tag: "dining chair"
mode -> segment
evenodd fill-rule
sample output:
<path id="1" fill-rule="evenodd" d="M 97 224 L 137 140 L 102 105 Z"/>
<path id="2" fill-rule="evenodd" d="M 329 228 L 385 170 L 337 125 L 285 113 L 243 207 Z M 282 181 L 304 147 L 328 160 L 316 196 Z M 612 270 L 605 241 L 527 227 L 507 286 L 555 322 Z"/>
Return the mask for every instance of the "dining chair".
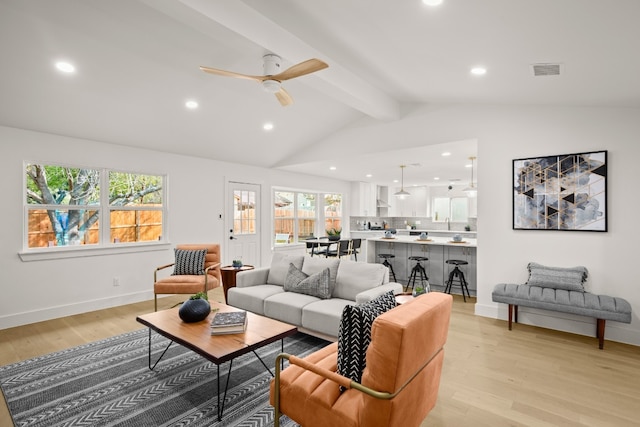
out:
<path id="1" fill-rule="evenodd" d="M 326 255 L 328 257 L 338 257 L 342 258 L 344 256 L 351 256 L 352 252 L 352 239 L 345 239 L 337 242 L 337 246 L 336 249 L 328 249 Z"/>

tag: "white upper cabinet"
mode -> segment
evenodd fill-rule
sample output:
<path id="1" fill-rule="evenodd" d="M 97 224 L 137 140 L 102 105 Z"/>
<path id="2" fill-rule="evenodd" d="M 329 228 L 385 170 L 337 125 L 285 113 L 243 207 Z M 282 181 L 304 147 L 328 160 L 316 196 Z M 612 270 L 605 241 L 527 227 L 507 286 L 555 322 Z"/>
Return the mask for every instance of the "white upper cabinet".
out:
<path id="1" fill-rule="evenodd" d="M 354 216 L 376 216 L 376 208 L 377 186 L 374 184 L 363 182 L 352 182 L 351 190 L 352 196 L 352 202 L 351 209 Z"/>
<path id="2" fill-rule="evenodd" d="M 427 217 L 427 212 L 429 189 L 425 186 L 420 186 L 416 187 L 406 187 L 405 190 L 411 195 L 404 198 L 392 195 L 392 194 L 400 190 L 400 187 L 392 189 L 389 202 L 392 206 L 391 209 L 390 216 L 405 217 Z"/>

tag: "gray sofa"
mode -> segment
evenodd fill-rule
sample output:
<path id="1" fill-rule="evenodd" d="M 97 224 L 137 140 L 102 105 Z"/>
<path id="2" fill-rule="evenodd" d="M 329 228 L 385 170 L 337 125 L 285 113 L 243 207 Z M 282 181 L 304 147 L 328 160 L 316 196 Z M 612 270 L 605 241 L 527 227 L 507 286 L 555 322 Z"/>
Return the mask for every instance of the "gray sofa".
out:
<path id="1" fill-rule="evenodd" d="M 236 307 L 298 326 L 300 331 L 334 341 L 337 337 L 342 312 L 345 306 L 368 301 L 390 290 L 397 294 L 403 292 L 402 284 L 389 282 L 389 270 L 381 264 L 364 263 L 347 260 L 317 257 L 286 255 L 275 253 L 270 266 L 238 273 L 235 287 L 228 290 L 227 304 Z M 284 285 L 291 263 L 307 275 L 313 275 L 329 267 L 331 298 L 325 299 L 300 293 L 285 291 Z"/>

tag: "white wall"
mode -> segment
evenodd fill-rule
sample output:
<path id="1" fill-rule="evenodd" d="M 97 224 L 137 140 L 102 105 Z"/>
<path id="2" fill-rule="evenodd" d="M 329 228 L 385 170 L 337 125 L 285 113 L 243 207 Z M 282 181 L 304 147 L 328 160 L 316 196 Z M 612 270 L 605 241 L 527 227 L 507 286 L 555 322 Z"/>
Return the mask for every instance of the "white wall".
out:
<path id="1" fill-rule="evenodd" d="M 607 321 L 606 339 L 640 345 L 640 289 L 638 285 L 639 265 L 636 247 L 640 233 L 637 228 L 640 199 L 637 195 L 638 171 L 640 163 L 640 109 L 632 109 L 484 106 L 435 105 L 426 107 L 416 107 L 409 111 L 398 121 L 387 123 L 376 122 L 366 119 L 339 133 L 333 135 L 321 144 L 323 150 L 330 152 L 344 146 L 346 150 L 358 150 L 349 141 L 366 141 L 370 151 L 384 151 L 391 140 L 398 141 L 397 148 L 407 148 L 475 138 L 478 142 L 477 178 L 478 186 L 478 297 L 476 313 L 484 316 L 506 318 L 506 306 L 491 302 L 491 291 L 496 283 L 524 283 L 527 279 L 526 265 L 531 261 L 554 266 L 586 265 L 590 274 L 586 287 L 591 292 L 623 297 L 631 303 L 633 312 L 631 325 Z M 608 205 L 609 229 L 608 233 L 540 231 L 512 231 L 512 159 L 608 149 Z M 521 322 L 594 336 L 595 320 L 545 311 L 522 309 L 519 318 Z M 317 152 L 309 152 L 309 162 L 318 156 Z M 303 163 L 306 159 L 302 154 L 296 159 Z"/>
<path id="2" fill-rule="evenodd" d="M 339 192 L 345 194 L 345 214 L 348 219 L 350 184 L 346 182 L 196 158 L 169 154 L 4 127 L 0 127 L 0 180 L 2 187 L 3 207 L 0 211 L 0 272 L 0 329 L 9 327 L 153 298 L 152 285 L 154 268 L 173 261 L 173 248 L 141 253 L 117 253 L 112 255 L 40 261 L 23 262 L 17 254 L 22 250 L 23 210 L 23 161 L 31 161 L 111 168 L 168 175 L 169 221 L 171 246 L 180 243 L 221 242 L 223 261 L 230 263 L 231 259 L 225 258 L 224 221 L 217 218 L 219 214 L 225 214 L 225 180 L 232 180 L 262 184 L 262 238 L 261 247 L 263 265 L 270 261 L 271 239 L 271 187 L 276 186 L 295 187 L 309 190 Z M 120 287 L 113 287 L 113 276 L 120 277 Z"/>

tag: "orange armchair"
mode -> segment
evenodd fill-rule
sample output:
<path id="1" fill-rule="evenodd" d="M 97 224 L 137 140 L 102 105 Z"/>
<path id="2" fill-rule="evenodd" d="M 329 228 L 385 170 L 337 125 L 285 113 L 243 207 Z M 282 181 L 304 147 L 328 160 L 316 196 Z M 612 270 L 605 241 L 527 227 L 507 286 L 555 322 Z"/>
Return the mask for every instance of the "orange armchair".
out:
<path id="1" fill-rule="evenodd" d="M 190 250 L 207 249 L 204 267 L 205 275 L 173 275 L 162 278 L 158 278 L 158 272 L 162 270 L 175 265 L 175 262 L 170 264 L 164 265 L 156 268 L 154 272 L 154 307 L 157 312 L 157 294 L 194 294 L 198 292 L 206 292 L 219 286 L 221 286 L 222 282 L 220 266 L 220 244 L 184 244 L 182 245 L 177 245 L 175 249 Z"/>
<path id="2" fill-rule="evenodd" d="M 275 379 L 271 381 L 270 400 L 275 409 L 274 427 L 278 427 L 281 412 L 305 427 L 348 426 L 386 427 L 391 426 L 419 426 L 436 403 L 444 355 L 443 347 L 447 339 L 452 302 L 451 295 L 435 292 L 418 297 L 379 316 L 373 323 L 371 341 L 366 354 L 366 365 L 362 377 L 362 384 L 337 374 L 337 343 L 333 343 L 303 359 L 283 353 L 277 357 Z M 291 365 L 281 372 L 280 367 L 282 359 L 288 359 Z M 342 386 L 347 389 L 341 393 L 338 386 Z"/>

